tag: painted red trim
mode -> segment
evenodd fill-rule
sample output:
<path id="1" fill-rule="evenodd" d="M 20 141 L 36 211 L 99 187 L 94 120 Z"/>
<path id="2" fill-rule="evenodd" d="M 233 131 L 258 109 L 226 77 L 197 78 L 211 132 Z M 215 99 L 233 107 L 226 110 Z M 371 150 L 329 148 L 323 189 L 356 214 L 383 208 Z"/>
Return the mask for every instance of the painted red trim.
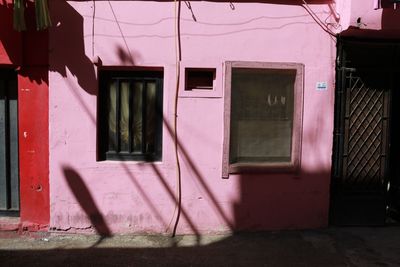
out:
<path id="1" fill-rule="evenodd" d="M 252 62 L 237 61 L 233 62 L 226 62 L 226 66 L 224 104 L 224 132 L 222 178 L 228 178 L 230 173 L 277 172 L 299 172 L 301 161 L 301 150 L 302 128 L 303 108 L 304 74 L 304 65 L 299 63 L 282 63 L 260 62 Z M 291 70 L 296 70 L 296 75 L 294 87 L 294 112 L 292 138 L 291 163 L 241 163 L 229 164 L 230 125 L 231 117 L 231 90 L 232 68 L 276 69 Z"/>

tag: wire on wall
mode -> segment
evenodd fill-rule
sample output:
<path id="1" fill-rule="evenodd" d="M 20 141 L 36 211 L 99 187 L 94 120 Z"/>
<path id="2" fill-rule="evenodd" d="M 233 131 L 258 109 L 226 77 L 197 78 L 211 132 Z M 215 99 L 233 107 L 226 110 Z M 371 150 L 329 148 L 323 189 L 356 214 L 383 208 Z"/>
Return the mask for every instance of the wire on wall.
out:
<path id="1" fill-rule="evenodd" d="M 112 13 L 115 21 L 117 25 L 120 32 L 121 36 L 122 37 L 127 50 L 129 56 L 132 63 L 134 62 L 134 60 L 128 45 L 124 34 L 123 33 L 120 23 L 118 20 L 112 5 L 110 1 L 111 0 L 108 0 L 108 3 Z"/>
<path id="2" fill-rule="evenodd" d="M 92 22 L 92 58 L 94 58 L 94 53 L 95 47 L 94 49 L 95 41 L 95 24 L 96 8 L 96 4 L 95 0 L 93 0 L 93 5 Z"/>
<path id="3" fill-rule="evenodd" d="M 303 4 L 303 8 L 307 11 L 317 24 L 327 33 L 333 37 L 336 37 L 336 34 L 329 29 L 324 23 L 310 7 L 308 3 L 304 0 L 302 0 Z"/>
<path id="4" fill-rule="evenodd" d="M 180 30 L 180 18 L 181 0 L 174 0 L 174 11 L 175 23 L 174 27 L 175 43 L 176 65 L 176 87 L 174 109 L 174 136 L 175 156 L 177 171 L 176 180 L 177 186 L 176 205 L 174 215 L 177 208 L 177 214 L 172 234 L 173 238 L 176 234 L 177 228 L 181 214 L 182 188 L 181 170 L 180 163 L 179 154 L 178 147 L 179 149 L 178 130 L 178 120 L 178 106 L 180 78 L 180 71 L 181 53 Z"/>

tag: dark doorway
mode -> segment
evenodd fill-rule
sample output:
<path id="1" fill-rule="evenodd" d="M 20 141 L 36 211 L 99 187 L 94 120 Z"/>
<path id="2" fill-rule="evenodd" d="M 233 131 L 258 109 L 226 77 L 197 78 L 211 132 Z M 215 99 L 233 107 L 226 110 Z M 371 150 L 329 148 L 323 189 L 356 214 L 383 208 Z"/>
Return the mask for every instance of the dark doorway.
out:
<path id="1" fill-rule="evenodd" d="M 18 108 L 17 104 L 18 100 L 17 81 L 17 76 L 15 71 L 6 69 L 0 69 L 0 215 L 13 216 L 19 216 L 19 177 L 18 154 Z"/>
<path id="2" fill-rule="evenodd" d="M 338 225 L 384 225 L 390 215 L 396 213 L 398 197 L 400 154 L 399 130 L 400 116 L 399 112 L 400 98 L 399 86 L 400 62 L 400 42 L 381 42 L 368 40 L 338 39 L 337 79 L 335 105 L 335 122 L 331 202 L 331 223 Z"/>

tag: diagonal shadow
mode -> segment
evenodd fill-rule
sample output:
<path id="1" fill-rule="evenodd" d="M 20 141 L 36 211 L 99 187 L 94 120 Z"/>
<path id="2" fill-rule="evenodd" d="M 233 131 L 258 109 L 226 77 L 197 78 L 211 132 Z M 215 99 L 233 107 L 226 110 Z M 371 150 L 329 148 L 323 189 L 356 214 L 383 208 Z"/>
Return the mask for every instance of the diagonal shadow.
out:
<path id="1" fill-rule="evenodd" d="M 196 165 L 193 160 L 190 156 L 187 150 L 183 145 L 178 138 L 178 149 L 180 156 L 182 156 L 185 161 L 189 165 L 195 176 L 210 200 L 213 206 L 217 212 L 222 218 L 225 224 L 227 224 L 231 231 L 232 229 L 233 231 L 234 225 L 233 224 L 225 213 L 219 205 L 217 200 L 213 193 L 211 191 L 209 187 L 206 183 L 204 178 L 201 174 L 198 167 Z M 174 132 L 171 126 L 167 123 L 165 119 L 164 118 L 164 123 L 165 127 L 167 130 L 169 135 L 172 137 L 174 136 Z M 156 166 L 152 165 L 154 170 L 156 171 Z"/>
<path id="2" fill-rule="evenodd" d="M 67 166 L 63 166 L 62 169 L 63 169 L 64 177 L 66 181 L 73 194 L 83 210 L 87 215 L 96 231 L 101 237 L 98 243 L 103 239 L 112 236 L 111 230 L 109 228 L 103 216 L 99 210 L 91 194 L 83 180 L 79 174 L 72 168 Z"/>

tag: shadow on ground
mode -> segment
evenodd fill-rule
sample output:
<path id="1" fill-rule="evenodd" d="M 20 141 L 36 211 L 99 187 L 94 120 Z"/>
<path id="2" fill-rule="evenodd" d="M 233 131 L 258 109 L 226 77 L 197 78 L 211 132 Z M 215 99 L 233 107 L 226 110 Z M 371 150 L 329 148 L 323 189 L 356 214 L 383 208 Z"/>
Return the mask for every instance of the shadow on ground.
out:
<path id="1" fill-rule="evenodd" d="M 197 236 L 179 236 L 173 239 L 165 236 L 115 236 L 106 240 L 97 247 L 90 247 L 96 242 L 97 236 L 70 235 L 66 236 L 50 236 L 45 239 L 37 239 L 16 237 L 0 239 L 0 261 L 2 266 L 151 266 L 400 266 L 400 256 L 398 252 L 400 245 L 400 228 L 396 226 L 377 228 L 333 228 L 321 230 L 305 231 L 289 231 L 237 234 L 233 236 L 202 236 L 201 245 L 197 245 Z"/>

